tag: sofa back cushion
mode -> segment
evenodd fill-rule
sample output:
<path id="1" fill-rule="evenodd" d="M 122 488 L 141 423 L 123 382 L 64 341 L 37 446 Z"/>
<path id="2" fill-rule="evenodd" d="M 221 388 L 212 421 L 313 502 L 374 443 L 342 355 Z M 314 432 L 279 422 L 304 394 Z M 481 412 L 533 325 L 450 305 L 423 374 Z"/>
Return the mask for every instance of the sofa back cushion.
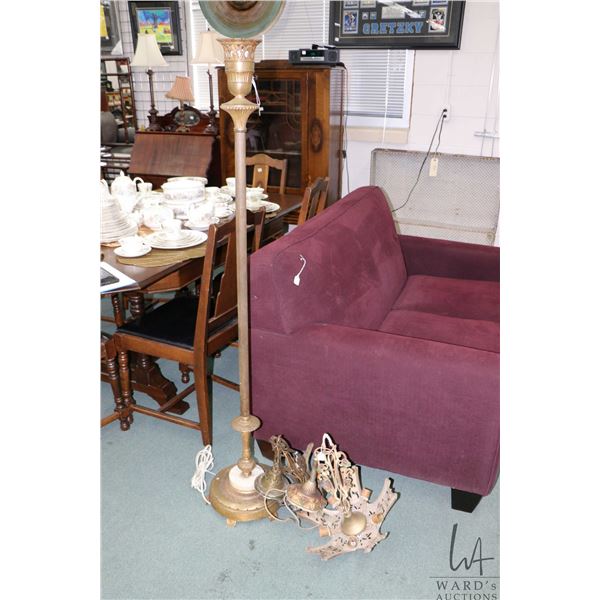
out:
<path id="1" fill-rule="evenodd" d="M 392 216 L 384 194 L 377 186 L 367 186 L 356 190 L 287 235 L 261 249 L 250 258 L 250 289 L 251 327 L 290 333 L 309 323 L 331 323 L 376 330 L 387 314 L 403 287 L 407 277 L 405 264 Z"/>

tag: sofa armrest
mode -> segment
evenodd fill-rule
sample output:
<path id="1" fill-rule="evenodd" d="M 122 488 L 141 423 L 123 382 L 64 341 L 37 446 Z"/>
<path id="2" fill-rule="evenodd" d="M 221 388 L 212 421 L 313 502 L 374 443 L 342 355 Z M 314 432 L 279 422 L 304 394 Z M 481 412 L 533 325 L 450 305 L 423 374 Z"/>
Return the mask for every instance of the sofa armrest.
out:
<path id="1" fill-rule="evenodd" d="M 399 240 L 404 256 L 408 275 L 426 275 L 488 281 L 500 281 L 500 252 L 498 247 L 419 237 L 403 235 L 399 235 Z"/>
<path id="2" fill-rule="evenodd" d="M 308 442 L 318 442 L 325 431 L 329 432 L 338 445 L 356 462 L 480 494 L 487 494 L 493 487 L 498 470 L 499 426 L 499 357 L 496 353 L 380 332 L 329 324 L 312 324 L 288 336 L 255 328 L 251 332 L 252 389 L 253 412 L 262 420 L 262 427 L 255 433 L 259 439 L 268 439 L 272 435 L 283 434 L 294 448 L 304 448 Z"/>

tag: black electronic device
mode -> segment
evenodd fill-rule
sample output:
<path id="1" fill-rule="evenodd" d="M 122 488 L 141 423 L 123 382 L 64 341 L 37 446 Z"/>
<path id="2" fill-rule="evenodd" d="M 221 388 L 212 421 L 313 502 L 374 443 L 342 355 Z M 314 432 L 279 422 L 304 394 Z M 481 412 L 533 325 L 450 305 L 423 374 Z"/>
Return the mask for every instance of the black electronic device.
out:
<path id="1" fill-rule="evenodd" d="M 289 50 L 289 63 L 307 65 L 313 64 L 322 65 L 335 65 L 339 63 L 339 51 L 337 48 L 327 47 L 314 47 L 310 49 Z"/>

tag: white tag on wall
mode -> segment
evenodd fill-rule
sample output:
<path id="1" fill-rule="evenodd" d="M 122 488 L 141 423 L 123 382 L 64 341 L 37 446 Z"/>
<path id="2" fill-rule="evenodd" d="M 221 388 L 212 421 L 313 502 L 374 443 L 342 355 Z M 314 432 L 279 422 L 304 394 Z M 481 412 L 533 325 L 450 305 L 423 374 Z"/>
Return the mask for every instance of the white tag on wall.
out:
<path id="1" fill-rule="evenodd" d="M 429 175 L 430 177 L 434 177 L 437 176 L 438 166 L 438 159 L 439 158 L 435 157 L 430 160 Z"/>

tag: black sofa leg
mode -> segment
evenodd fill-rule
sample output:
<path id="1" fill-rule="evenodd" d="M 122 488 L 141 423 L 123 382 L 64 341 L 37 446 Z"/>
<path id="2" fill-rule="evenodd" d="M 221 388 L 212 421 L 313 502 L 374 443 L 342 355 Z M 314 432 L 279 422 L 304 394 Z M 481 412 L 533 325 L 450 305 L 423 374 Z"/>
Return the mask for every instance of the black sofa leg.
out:
<path id="1" fill-rule="evenodd" d="M 452 509 L 470 513 L 472 513 L 479 503 L 482 497 L 481 495 L 474 493 L 451 488 L 451 501 Z"/>

